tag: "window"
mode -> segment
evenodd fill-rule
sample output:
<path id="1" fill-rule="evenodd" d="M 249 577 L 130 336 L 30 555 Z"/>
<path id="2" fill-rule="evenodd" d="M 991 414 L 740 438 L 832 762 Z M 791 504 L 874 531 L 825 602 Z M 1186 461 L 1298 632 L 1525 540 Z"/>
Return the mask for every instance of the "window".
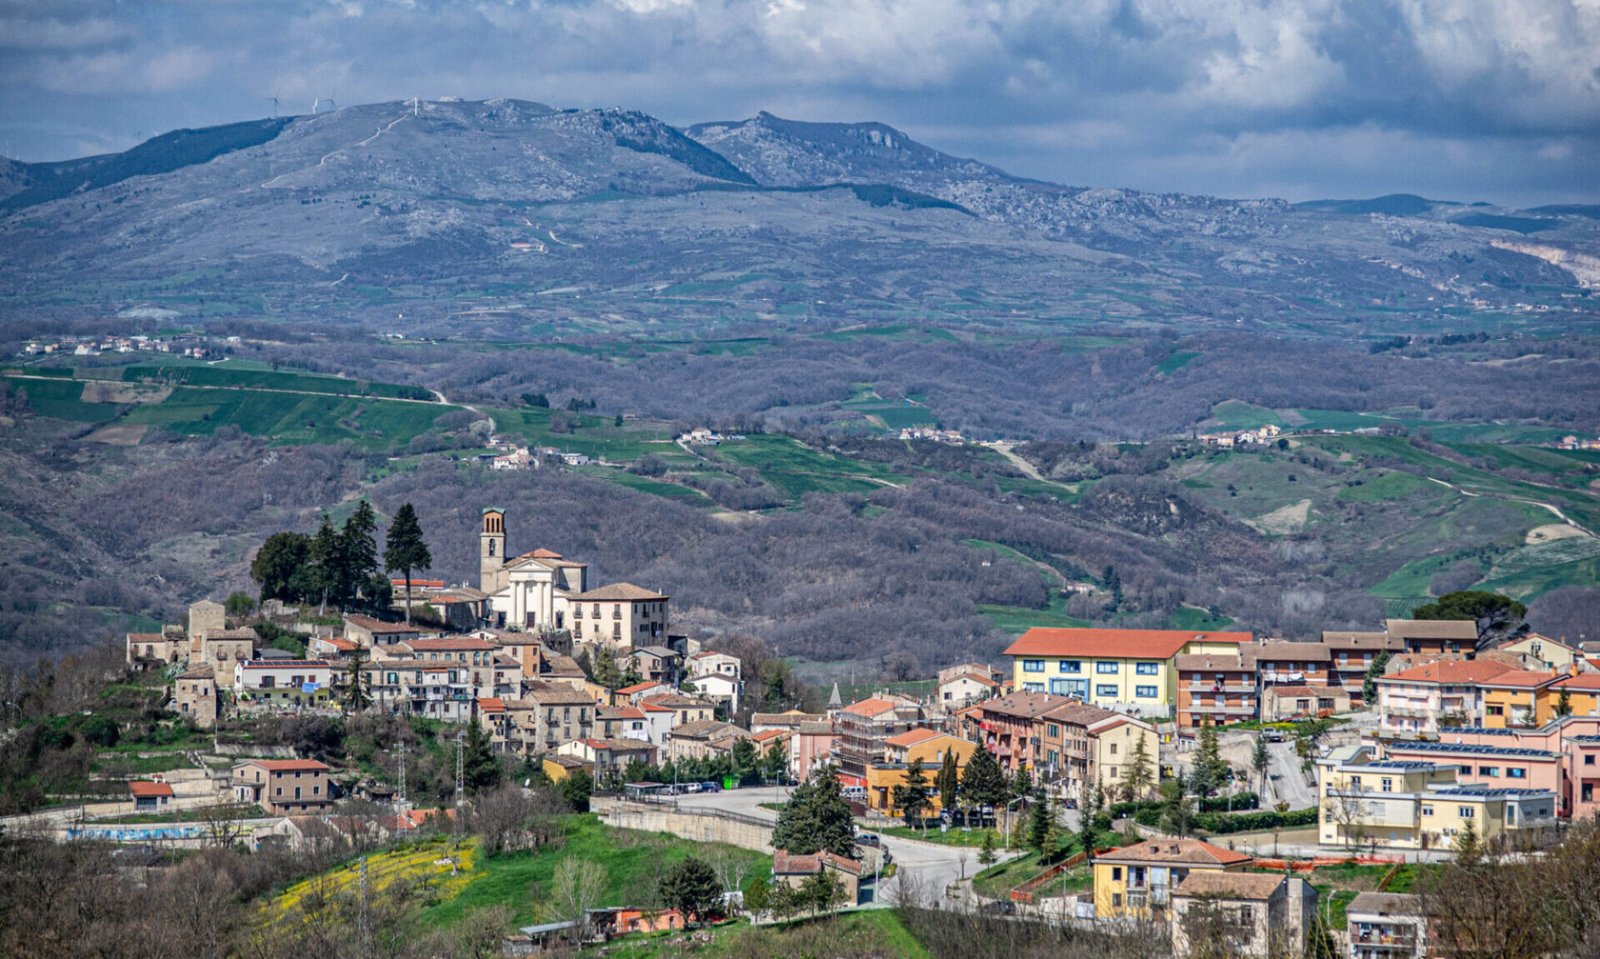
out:
<path id="1" fill-rule="evenodd" d="M 1112 866 L 1112 881 L 1122 881 L 1122 867 L 1118 866 Z"/>
<path id="2" fill-rule="evenodd" d="M 1158 697 L 1158 687 L 1153 685 L 1141 685 L 1136 687 L 1136 697 L 1141 698 L 1154 699 Z"/>
<path id="3" fill-rule="evenodd" d="M 1120 663 L 1113 661 L 1102 661 L 1096 663 L 1096 672 L 1100 674 L 1115 674 L 1119 673 L 1120 667 Z"/>
<path id="4" fill-rule="evenodd" d="M 493 558 L 496 554 L 496 541 L 491 538 L 488 542 L 488 555 Z"/>
<path id="5" fill-rule="evenodd" d="M 1580 800 L 1585 803 L 1593 801 L 1593 783 L 1583 783 L 1580 789 Z"/>
<path id="6" fill-rule="evenodd" d="M 614 623 L 613 628 L 613 640 L 620 640 L 620 624 Z"/>
<path id="7" fill-rule="evenodd" d="M 1381 791 L 1386 793 L 1388 792 L 1392 792 L 1392 778 L 1388 777 L 1383 777 L 1381 780 Z"/>
<path id="8" fill-rule="evenodd" d="M 1584 765 L 1591 766 L 1595 765 L 1596 759 L 1594 754 L 1588 754 L 1584 756 Z"/>
<path id="9" fill-rule="evenodd" d="M 1491 766 L 1479 766 L 1479 774 L 1483 776 L 1498 778 L 1500 774 L 1499 767 Z"/>
<path id="10" fill-rule="evenodd" d="M 1023 672 L 1044 672 L 1044 661 L 1040 659 L 1023 660 Z"/>
<path id="11" fill-rule="evenodd" d="M 1116 685 L 1110 684 L 1100 684 L 1096 686 L 1096 696 L 1103 698 L 1114 698 L 1118 696 L 1119 689 Z"/>
<path id="12" fill-rule="evenodd" d="M 1118 744 L 1113 742 L 1109 744 L 1109 755 L 1113 756 L 1117 755 L 1118 749 Z"/>
<path id="13" fill-rule="evenodd" d="M 1154 662 L 1142 662 L 1136 664 L 1136 674 L 1141 675 L 1159 675 L 1159 664 Z"/>
<path id="14" fill-rule="evenodd" d="M 1432 805 L 1421 805 L 1421 815 L 1425 817 L 1431 817 L 1435 814 Z"/>
<path id="15" fill-rule="evenodd" d="M 1053 724 L 1047 724 L 1047 736 L 1053 738 L 1060 738 L 1060 729 L 1059 725 Z"/>
<path id="16" fill-rule="evenodd" d="M 1469 764 L 1468 764 L 1458 766 L 1459 773 L 1463 775 L 1471 775 L 1473 771 L 1473 767 Z"/>
<path id="17" fill-rule="evenodd" d="M 1118 908 L 1122 907 L 1123 897 L 1121 893 L 1112 893 L 1112 904 L 1114 908 Z"/>
<path id="18" fill-rule="evenodd" d="M 574 610 L 574 619 L 582 619 L 584 616 L 582 605 L 577 603 Z"/>
<path id="19" fill-rule="evenodd" d="M 1025 691 L 1034 692 L 1044 692 L 1044 683 L 1024 683 L 1024 687 Z"/>
<path id="20" fill-rule="evenodd" d="M 1082 663 L 1078 660 L 1060 660 L 1058 663 L 1058 672 L 1065 673 L 1081 673 Z"/>
<path id="21" fill-rule="evenodd" d="M 1504 711 L 1502 706 L 1496 705 L 1488 705 L 1486 708 L 1486 714 L 1492 716 L 1502 716 Z"/>
<path id="22" fill-rule="evenodd" d="M 1526 779 L 1526 770 L 1522 768 L 1518 768 L 1508 767 L 1506 771 L 1507 778 Z"/>

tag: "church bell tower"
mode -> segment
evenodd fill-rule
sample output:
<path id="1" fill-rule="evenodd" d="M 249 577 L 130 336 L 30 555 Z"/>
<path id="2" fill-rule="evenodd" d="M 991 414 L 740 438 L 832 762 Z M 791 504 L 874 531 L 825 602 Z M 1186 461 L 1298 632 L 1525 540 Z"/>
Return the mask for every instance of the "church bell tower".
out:
<path id="1" fill-rule="evenodd" d="M 489 507 L 482 510 L 482 527 L 480 535 L 480 590 L 491 594 L 499 591 L 505 584 L 502 569 L 506 561 L 505 510 L 495 507 Z"/>

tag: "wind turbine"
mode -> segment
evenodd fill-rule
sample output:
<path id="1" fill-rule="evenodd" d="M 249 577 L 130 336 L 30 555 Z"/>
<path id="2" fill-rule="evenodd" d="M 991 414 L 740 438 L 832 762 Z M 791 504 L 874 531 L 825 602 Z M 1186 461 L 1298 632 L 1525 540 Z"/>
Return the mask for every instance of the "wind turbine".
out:
<path id="1" fill-rule="evenodd" d="M 273 117 L 276 118 L 278 111 L 280 102 L 278 93 L 282 91 L 275 91 L 274 95 L 268 98 L 273 102 Z"/>
<path id="2" fill-rule="evenodd" d="M 316 97 L 314 101 L 312 109 L 312 114 L 318 113 L 320 109 L 321 99 L 320 97 Z"/>

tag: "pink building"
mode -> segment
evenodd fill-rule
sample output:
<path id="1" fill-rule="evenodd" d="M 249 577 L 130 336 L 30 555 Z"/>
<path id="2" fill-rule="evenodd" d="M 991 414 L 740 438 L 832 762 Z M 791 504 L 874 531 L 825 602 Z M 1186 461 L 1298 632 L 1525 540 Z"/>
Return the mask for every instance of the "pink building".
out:
<path id="1" fill-rule="evenodd" d="M 834 741 L 833 726 L 826 722 L 804 722 L 799 725 L 795 736 L 796 742 L 794 767 L 790 770 L 795 779 L 806 779 L 818 768 L 831 761 Z"/>
<path id="2" fill-rule="evenodd" d="M 1557 815 L 1563 818 L 1591 816 L 1600 810 L 1600 717 L 1570 716 L 1538 728 L 1444 727 L 1438 741 L 1391 741 L 1384 743 L 1384 759 L 1455 764 L 1459 783 L 1481 784 L 1494 788 L 1538 789 L 1552 791 L 1557 797 Z"/>

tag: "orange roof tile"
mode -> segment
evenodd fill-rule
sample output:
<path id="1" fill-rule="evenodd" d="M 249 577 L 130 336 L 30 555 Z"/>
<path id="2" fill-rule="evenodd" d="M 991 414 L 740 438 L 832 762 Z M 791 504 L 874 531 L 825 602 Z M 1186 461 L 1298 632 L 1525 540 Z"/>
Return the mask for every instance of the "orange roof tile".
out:
<path id="1" fill-rule="evenodd" d="M 128 785 L 130 793 L 134 798 L 147 798 L 170 797 L 174 795 L 172 787 L 168 784 L 149 781 L 130 781 Z"/>
<path id="2" fill-rule="evenodd" d="M 875 698 L 868 698 L 843 708 L 842 712 L 865 717 L 873 717 L 894 709 L 895 704 L 886 700 Z"/>
<path id="3" fill-rule="evenodd" d="M 1186 630 L 1162 630 L 1034 627 L 1027 631 L 1003 652 L 1009 656 L 1076 656 L 1118 658 L 1167 659 L 1178 653 L 1188 642 L 1199 641 L 1217 643 L 1246 644 L 1252 641 L 1252 634 L 1248 632 L 1198 632 Z"/>
<path id="4" fill-rule="evenodd" d="M 936 737 L 942 734 L 933 730 L 921 727 L 917 727 L 884 739 L 884 744 L 901 748 L 909 747 Z"/>
<path id="5" fill-rule="evenodd" d="M 1456 684 L 1481 682 L 1515 670 L 1511 666 L 1491 660 L 1456 660 L 1430 663 L 1379 678 L 1378 682 L 1399 682 L 1432 684 L 1445 683 Z"/>
<path id="6" fill-rule="evenodd" d="M 1253 861 L 1253 857 L 1246 854 L 1226 849 L 1195 839 L 1182 839 L 1162 838 L 1138 843 L 1098 855 L 1096 859 L 1102 861 L 1125 861 L 1190 864 L 1211 864 L 1224 866 Z"/>
<path id="7" fill-rule="evenodd" d="M 1496 687 L 1525 688 L 1537 688 L 1554 682 L 1562 678 L 1565 674 L 1560 672 L 1516 670 L 1510 670 L 1490 679 L 1481 681 L 1481 685 Z"/>
<path id="8" fill-rule="evenodd" d="M 506 707 L 503 699 L 496 697 L 484 697 L 477 700 L 481 712 L 504 712 Z"/>
<path id="9" fill-rule="evenodd" d="M 1595 690 L 1600 691 L 1600 673 L 1585 673 L 1563 679 L 1555 684 L 1555 688 L 1559 689 L 1586 690 Z"/>

